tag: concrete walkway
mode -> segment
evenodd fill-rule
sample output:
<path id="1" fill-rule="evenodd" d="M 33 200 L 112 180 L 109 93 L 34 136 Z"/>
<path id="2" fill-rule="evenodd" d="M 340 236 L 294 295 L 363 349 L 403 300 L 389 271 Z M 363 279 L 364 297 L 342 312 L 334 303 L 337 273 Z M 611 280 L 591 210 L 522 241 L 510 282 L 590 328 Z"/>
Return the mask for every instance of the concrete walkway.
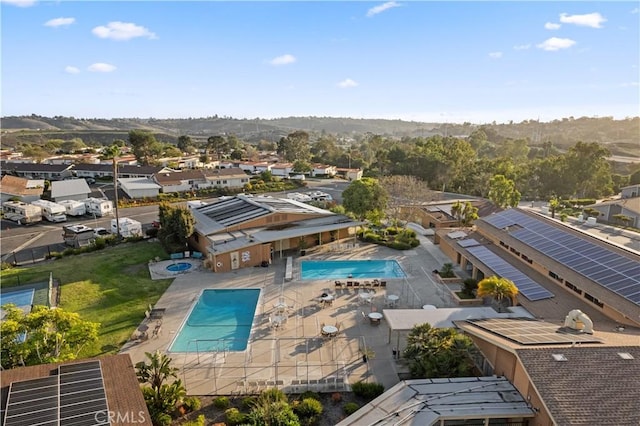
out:
<path id="1" fill-rule="evenodd" d="M 420 309 L 424 303 L 446 308 L 453 306 L 448 293 L 433 280 L 431 271 L 451 261 L 425 237 L 419 237 L 422 245 L 412 250 L 398 251 L 370 244 L 361 244 L 345 253 L 320 253 L 294 258 L 293 281 L 284 282 L 286 258 L 276 259 L 270 267 L 247 268 L 228 273 L 213 273 L 200 267 L 195 259 L 179 260 L 197 263 L 186 272 L 180 273 L 154 307 L 165 309 L 162 321 L 149 320 L 145 326 L 158 332 L 145 340 L 131 340 L 120 352 L 129 353 L 134 363 L 145 360 L 145 352 L 164 351 L 170 354 L 190 395 L 242 394 L 259 392 L 262 388 L 277 386 L 286 392 L 347 390 L 350 383 L 360 380 L 380 382 L 388 389 L 399 381 L 393 350 L 388 343 L 389 329 L 384 319 L 377 325 L 365 318 L 373 310 L 381 312 L 389 308 L 386 296 L 392 294 L 399 296 L 396 309 Z M 247 349 L 240 352 L 197 352 L 185 353 L 169 352 L 172 342 L 202 291 L 209 288 L 260 288 L 261 292 Z M 349 259 L 392 259 L 398 262 L 407 275 L 407 279 L 387 279 L 387 288 L 378 288 L 371 303 L 362 304 L 356 290 L 336 289 L 333 280 L 300 280 L 300 262 L 307 260 L 344 260 Z M 288 306 L 285 323 L 277 329 L 271 327 L 268 319 L 276 314 L 274 306 L 282 299 Z M 150 263 L 151 275 L 167 279 L 166 266 L 174 261 Z M 339 326 L 340 330 L 335 338 L 322 337 L 322 324 Z M 331 306 L 320 306 L 319 297 L 324 291 L 336 295 Z M 363 363 L 362 347 L 371 348 L 376 355 Z"/>

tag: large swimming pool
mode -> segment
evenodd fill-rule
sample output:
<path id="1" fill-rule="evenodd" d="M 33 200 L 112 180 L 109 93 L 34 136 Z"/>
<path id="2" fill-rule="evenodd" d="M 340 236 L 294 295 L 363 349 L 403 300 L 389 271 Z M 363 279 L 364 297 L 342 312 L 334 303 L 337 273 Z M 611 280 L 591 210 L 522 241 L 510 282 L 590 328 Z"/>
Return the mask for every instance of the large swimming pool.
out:
<path id="1" fill-rule="evenodd" d="M 2 292 L 0 295 L 0 306 L 11 303 L 15 305 L 20 308 L 28 307 L 30 308 L 33 302 L 33 298 L 35 292 L 33 288 L 18 290 Z"/>
<path id="2" fill-rule="evenodd" d="M 301 261 L 301 279 L 306 280 L 331 279 L 364 278 L 402 278 L 406 276 L 404 272 L 396 260 L 338 260 L 334 261 Z"/>
<path id="3" fill-rule="evenodd" d="M 246 349 L 251 330 L 256 307 L 260 293 L 260 289 L 205 289 L 197 301 L 170 347 L 170 352 L 196 352 L 229 350 L 230 351 L 241 351 Z"/>

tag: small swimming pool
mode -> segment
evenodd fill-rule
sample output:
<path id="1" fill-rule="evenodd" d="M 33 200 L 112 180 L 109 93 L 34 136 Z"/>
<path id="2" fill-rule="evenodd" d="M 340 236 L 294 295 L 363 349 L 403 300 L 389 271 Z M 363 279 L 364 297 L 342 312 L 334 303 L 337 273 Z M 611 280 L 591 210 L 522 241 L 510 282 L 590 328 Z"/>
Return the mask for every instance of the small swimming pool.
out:
<path id="1" fill-rule="evenodd" d="M 185 262 L 178 262 L 167 266 L 166 269 L 171 272 L 182 272 L 187 270 L 191 268 L 193 266 L 189 263 Z"/>
<path id="2" fill-rule="evenodd" d="M 401 278 L 406 277 L 406 275 L 396 260 L 337 260 L 335 261 L 301 261 L 301 279 L 306 280 L 331 279 L 364 278 Z"/>
<path id="3" fill-rule="evenodd" d="M 205 289 L 192 309 L 170 347 L 170 352 L 198 352 L 222 350 L 237 351 L 246 350 L 251 330 L 254 316 L 260 293 L 260 289 Z"/>
<path id="4" fill-rule="evenodd" d="M 19 307 L 31 307 L 35 291 L 32 287 L 31 289 L 17 290 L 4 292 L 0 293 L 0 306 L 11 303 Z"/>

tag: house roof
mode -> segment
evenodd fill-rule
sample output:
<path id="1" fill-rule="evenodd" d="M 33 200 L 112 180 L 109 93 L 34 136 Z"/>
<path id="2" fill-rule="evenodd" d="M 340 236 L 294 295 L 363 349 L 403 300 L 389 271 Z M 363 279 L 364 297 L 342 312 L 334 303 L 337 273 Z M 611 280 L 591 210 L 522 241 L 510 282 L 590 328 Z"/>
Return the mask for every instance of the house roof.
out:
<path id="1" fill-rule="evenodd" d="M 517 350 L 517 354 L 533 385 L 542 399 L 555 424 L 562 425 L 640 425 L 640 350 L 640 346 L 630 347 L 578 347 L 525 349 Z M 555 355 L 564 355 L 565 361 L 557 361 Z M 633 358 L 627 359 L 619 354 L 629 354 Z"/>
<path id="2" fill-rule="evenodd" d="M 124 165 L 120 164 L 118 167 L 118 175 L 128 175 L 133 174 L 150 176 L 163 170 L 163 167 L 151 166 L 129 165 Z M 96 172 L 113 173 L 113 166 L 110 164 L 89 164 L 83 163 L 74 165 L 74 170 L 81 171 Z"/>
<path id="3" fill-rule="evenodd" d="M 172 172 L 168 171 L 164 171 L 154 174 L 154 179 L 161 185 L 180 185 L 183 181 L 194 180 L 204 181 L 205 177 L 202 170 L 186 170 L 184 171 L 178 171 Z"/>
<path id="4" fill-rule="evenodd" d="M 327 216 L 334 213 L 302 203 L 287 199 L 268 197 L 248 197 L 241 195 L 193 209 L 192 213 L 196 222 L 195 227 L 198 232 L 203 235 L 209 235 L 219 232 L 236 225 L 275 213 L 289 213 L 304 214 L 316 216 L 320 215 Z"/>
<path id="5" fill-rule="evenodd" d="M 464 320 L 472 319 L 495 318 L 504 318 L 528 316 L 532 316 L 525 311 L 516 308 L 512 308 L 512 312 L 499 313 L 494 309 L 490 307 L 464 307 L 460 308 L 443 308 L 430 310 L 424 309 L 388 309 L 382 310 L 389 327 L 393 331 L 402 331 L 411 330 L 415 325 L 419 324 L 428 323 L 436 328 L 449 328 L 455 326 L 454 322 Z"/>
<path id="6" fill-rule="evenodd" d="M 99 360 L 102 368 L 102 374 L 108 409 L 115 413 L 127 413 L 134 414 L 135 418 L 131 419 L 129 424 L 133 424 L 138 419 L 137 425 L 148 425 L 152 424 L 135 372 L 130 356 L 127 353 L 96 358 L 58 363 L 45 364 L 0 371 L 0 393 L 2 421 L 0 423 L 4 424 L 4 416 L 9 394 L 10 386 L 14 383 L 30 380 L 55 376 L 59 366 L 85 362 Z M 27 401 L 36 401 L 37 394 L 26 394 Z"/>
<path id="7" fill-rule="evenodd" d="M 8 171 L 27 173 L 45 172 L 48 173 L 60 173 L 72 167 L 72 165 L 68 164 L 47 164 L 12 162 L 6 162 L 2 161 L 4 162 L 0 162 L 0 167 L 5 174 Z"/>
<path id="8" fill-rule="evenodd" d="M 1 187 L 0 191 L 5 194 L 20 196 L 25 196 L 30 195 L 41 196 L 44 190 L 44 180 L 31 180 L 10 175 L 6 175 L 1 178 Z"/>
<path id="9" fill-rule="evenodd" d="M 399 383 L 342 421 L 336 426 L 361 425 L 410 425 L 421 426 L 437 424 L 445 420 L 478 419 L 503 419 L 523 417 L 528 418 L 534 417 L 535 413 L 521 394 L 505 377 L 483 377 L 449 378 L 407 380 Z"/>
<path id="10" fill-rule="evenodd" d="M 640 215 L 640 197 L 635 197 L 633 198 L 628 198 L 612 200 L 594 204 L 587 206 L 589 208 L 597 208 L 605 206 L 617 205 L 623 208 L 633 212 Z"/>
<path id="11" fill-rule="evenodd" d="M 118 181 L 121 185 L 123 187 L 134 190 L 154 189 L 159 189 L 162 187 L 148 178 L 140 177 L 142 178 L 118 178 Z"/>
<path id="12" fill-rule="evenodd" d="M 204 170 L 204 175 L 209 179 L 223 178 L 227 177 L 228 178 L 237 177 L 246 178 L 248 175 L 241 169 L 237 167 L 232 168 L 214 169 L 210 169 Z"/>
<path id="13" fill-rule="evenodd" d="M 60 197 L 91 194 L 91 190 L 88 185 L 85 179 L 70 179 L 72 180 L 55 181 L 51 182 L 51 197 L 55 199 Z"/>

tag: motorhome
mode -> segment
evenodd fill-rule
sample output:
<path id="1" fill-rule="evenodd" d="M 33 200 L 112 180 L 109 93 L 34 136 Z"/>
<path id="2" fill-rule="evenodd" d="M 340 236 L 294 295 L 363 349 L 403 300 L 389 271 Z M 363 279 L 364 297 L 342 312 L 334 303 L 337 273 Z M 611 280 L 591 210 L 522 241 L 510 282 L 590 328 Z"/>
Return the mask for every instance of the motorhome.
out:
<path id="1" fill-rule="evenodd" d="M 67 216 L 81 216 L 86 214 L 86 208 L 85 204 L 81 201 L 73 200 L 64 200 L 57 203 L 65 207 L 66 212 Z"/>
<path id="2" fill-rule="evenodd" d="M 86 209 L 87 214 L 96 216 L 101 217 L 111 215 L 113 211 L 113 202 L 109 200 L 105 199 L 91 198 L 86 198 L 84 202 Z"/>
<path id="3" fill-rule="evenodd" d="M 189 209 L 193 209 L 208 205 L 206 202 L 198 200 L 195 200 L 191 201 L 187 201 L 187 206 Z"/>
<path id="4" fill-rule="evenodd" d="M 58 223 L 67 221 L 66 212 L 66 208 L 59 204 L 46 200 L 34 200 L 31 204 L 38 206 L 42 209 L 42 215 L 47 221 Z"/>
<path id="5" fill-rule="evenodd" d="M 314 201 L 332 201 L 333 197 L 329 194 L 321 191 L 314 191 L 306 194 L 307 195 Z"/>
<path id="6" fill-rule="evenodd" d="M 124 217 L 125 218 L 119 218 L 119 225 L 120 235 L 125 238 L 136 236 L 142 236 L 142 226 L 141 222 L 128 218 Z M 117 234 L 116 219 L 112 219 L 110 232 L 113 234 Z"/>
<path id="7" fill-rule="evenodd" d="M 287 194 L 287 198 L 293 200 L 301 202 L 308 202 L 312 201 L 312 198 L 308 195 L 296 192 L 292 192 L 294 193 L 289 193 Z"/>
<path id="8" fill-rule="evenodd" d="M 87 246 L 91 244 L 95 239 L 94 233 L 94 229 L 84 225 L 64 225 L 63 228 L 63 232 L 62 236 L 66 245 L 76 248 Z"/>
<path id="9" fill-rule="evenodd" d="M 42 209 L 38 206 L 19 201 L 7 201 L 2 204 L 4 218 L 15 222 L 19 225 L 26 224 L 24 225 L 40 222 L 42 221 Z"/>

